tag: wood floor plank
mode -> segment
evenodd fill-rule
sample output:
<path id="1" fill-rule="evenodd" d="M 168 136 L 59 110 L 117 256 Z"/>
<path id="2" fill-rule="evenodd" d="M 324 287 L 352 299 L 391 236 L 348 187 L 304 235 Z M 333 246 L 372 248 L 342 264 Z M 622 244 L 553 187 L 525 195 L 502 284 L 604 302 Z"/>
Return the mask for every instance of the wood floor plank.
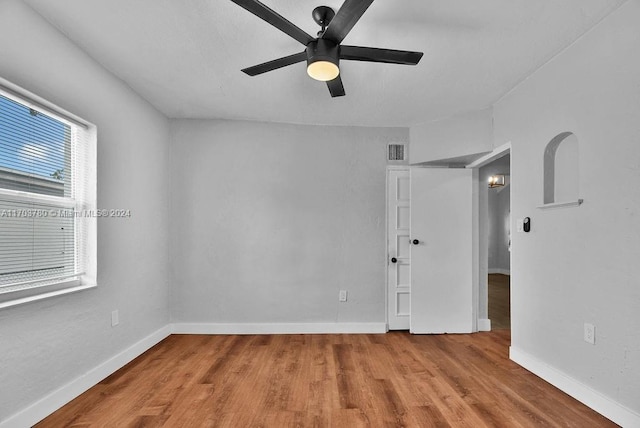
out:
<path id="1" fill-rule="evenodd" d="M 510 276 L 501 274 L 488 274 L 488 313 L 491 324 L 493 330 L 500 329 L 510 329 Z"/>
<path id="2" fill-rule="evenodd" d="M 445 335 L 419 336 L 401 332 L 378 335 L 302 335 L 234 336 L 172 335 L 35 426 L 40 427 L 358 427 L 583 427 L 615 427 L 613 423 L 509 360 L 508 355 L 510 336 L 509 329 L 471 335 Z"/>

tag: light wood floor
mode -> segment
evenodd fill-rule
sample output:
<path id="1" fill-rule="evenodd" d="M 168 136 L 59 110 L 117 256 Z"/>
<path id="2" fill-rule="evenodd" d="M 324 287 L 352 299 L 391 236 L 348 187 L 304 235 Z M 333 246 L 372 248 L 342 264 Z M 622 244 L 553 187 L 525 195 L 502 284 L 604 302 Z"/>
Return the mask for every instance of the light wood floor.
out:
<path id="1" fill-rule="evenodd" d="M 510 329 L 510 276 L 499 274 L 490 274 L 488 277 L 488 312 L 491 323 L 492 330 L 503 329 Z"/>
<path id="2" fill-rule="evenodd" d="M 420 427 L 608 427 L 614 424 L 510 361 L 507 356 L 510 339 L 509 329 L 470 335 L 412 335 L 402 332 L 379 335 L 307 335 L 237 336 L 173 335 L 41 422 L 37 427 L 214 427 Z"/>

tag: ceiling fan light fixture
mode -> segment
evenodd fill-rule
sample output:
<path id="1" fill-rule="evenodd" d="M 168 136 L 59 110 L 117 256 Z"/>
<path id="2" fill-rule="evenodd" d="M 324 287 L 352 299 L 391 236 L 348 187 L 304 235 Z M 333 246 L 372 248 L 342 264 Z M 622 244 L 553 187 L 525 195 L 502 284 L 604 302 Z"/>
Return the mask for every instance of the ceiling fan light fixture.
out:
<path id="1" fill-rule="evenodd" d="M 308 44 L 306 51 L 307 53 L 307 72 L 309 76 L 316 80 L 323 81 L 331 81 L 338 77 L 340 73 L 339 66 L 339 53 L 337 45 L 327 40 L 319 39 Z"/>
<path id="2" fill-rule="evenodd" d="M 333 80 L 338 77 L 339 73 L 339 67 L 332 62 L 328 61 L 319 60 L 314 62 L 309 63 L 307 70 L 308 75 L 314 79 L 320 81 L 328 81 Z"/>

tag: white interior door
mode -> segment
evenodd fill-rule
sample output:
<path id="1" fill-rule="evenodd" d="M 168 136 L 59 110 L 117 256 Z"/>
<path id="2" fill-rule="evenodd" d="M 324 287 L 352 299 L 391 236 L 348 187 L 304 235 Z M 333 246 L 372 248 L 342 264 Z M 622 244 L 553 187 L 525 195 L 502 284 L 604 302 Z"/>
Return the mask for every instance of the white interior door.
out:
<path id="1" fill-rule="evenodd" d="M 388 248 L 387 255 L 387 283 L 388 295 L 387 299 L 388 329 L 393 330 L 408 330 L 410 326 L 410 258 L 409 232 L 410 228 L 410 177 L 409 168 L 404 169 L 389 169 L 387 177 L 388 198 L 387 207 L 388 230 L 387 235 Z"/>
<path id="2" fill-rule="evenodd" d="M 469 333 L 474 330 L 473 289 L 473 201 L 474 191 L 472 170 L 464 169 L 430 168 L 412 168 L 410 177 L 411 191 L 411 239 L 413 244 L 418 243 L 411 246 L 411 308 L 410 329 L 412 333 Z"/>

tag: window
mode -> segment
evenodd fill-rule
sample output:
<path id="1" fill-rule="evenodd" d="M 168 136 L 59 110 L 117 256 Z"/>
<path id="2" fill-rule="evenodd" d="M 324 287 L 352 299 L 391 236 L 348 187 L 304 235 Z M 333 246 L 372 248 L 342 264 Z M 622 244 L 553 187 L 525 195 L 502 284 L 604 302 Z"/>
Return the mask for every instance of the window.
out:
<path id="1" fill-rule="evenodd" d="M 48 104 L 20 94 L 19 90 L 0 86 L 0 237 L 0 307 L 7 306 L 95 286 L 95 220 L 92 216 L 95 212 L 95 128 Z"/>

